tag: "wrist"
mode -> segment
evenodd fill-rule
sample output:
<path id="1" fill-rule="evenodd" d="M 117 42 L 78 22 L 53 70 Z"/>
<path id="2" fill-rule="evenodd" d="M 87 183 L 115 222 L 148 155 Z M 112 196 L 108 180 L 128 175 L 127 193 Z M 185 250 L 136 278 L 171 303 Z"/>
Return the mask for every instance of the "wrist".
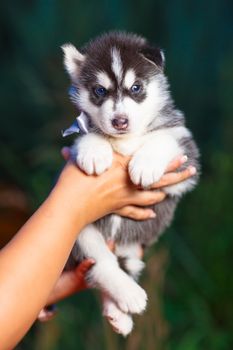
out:
<path id="1" fill-rule="evenodd" d="M 84 173 L 73 163 L 67 163 L 63 170 L 53 191 L 53 197 L 56 196 L 58 201 L 62 204 L 64 210 L 68 210 L 70 217 L 75 220 L 79 219 L 79 221 L 84 226 L 104 216 L 125 205 L 127 192 L 128 182 L 127 171 L 124 166 L 119 161 L 115 161 L 110 169 L 98 176 L 94 175 L 89 176 Z"/>
<path id="2" fill-rule="evenodd" d="M 86 175 L 81 173 L 81 172 L 74 164 L 68 163 L 63 170 L 55 186 L 50 194 L 48 199 L 54 202 L 60 211 L 63 216 L 71 221 L 79 228 L 83 228 L 88 222 L 88 204 L 90 200 L 88 189 L 85 177 L 87 177 Z"/>
<path id="3" fill-rule="evenodd" d="M 54 199 L 54 201 L 60 203 L 63 212 L 67 212 L 69 218 L 78 224 L 81 228 L 103 216 L 108 214 L 109 202 L 109 197 L 111 177 L 105 173 L 99 176 L 93 175 L 87 175 L 74 164 L 69 161 L 64 168 L 51 194 Z"/>

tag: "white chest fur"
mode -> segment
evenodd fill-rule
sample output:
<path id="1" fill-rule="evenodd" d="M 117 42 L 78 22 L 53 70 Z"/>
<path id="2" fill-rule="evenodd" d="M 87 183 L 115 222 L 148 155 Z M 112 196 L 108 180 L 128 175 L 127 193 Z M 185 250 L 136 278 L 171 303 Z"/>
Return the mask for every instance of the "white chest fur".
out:
<path id="1" fill-rule="evenodd" d="M 134 135 L 136 136 L 132 136 L 117 138 L 109 138 L 109 142 L 111 143 L 113 150 L 123 155 L 128 156 L 133 155 L 148 139 L 152 136 L 148 135 Z"/>
<path id="2" fill-rule="evenodd" d="M 160 129 L 149 133 L 145 135 L 138 135 L 128 136 L 117 138 L 115 138 L 109 137 L 109 142 L 111 143 L 113 150 L 123 155 L 128 156 L 132 155 L 141 147 L 148 141 L 157 137 L 160 137 L 164 135 L 168 135 L 172 136 L 175 140 L 179 141 L 181 138 L 186 137 L 190 137 L 191 135 L 190 131 L 185 127 L 183 126 L 179 126 L 177 127 Z"/>

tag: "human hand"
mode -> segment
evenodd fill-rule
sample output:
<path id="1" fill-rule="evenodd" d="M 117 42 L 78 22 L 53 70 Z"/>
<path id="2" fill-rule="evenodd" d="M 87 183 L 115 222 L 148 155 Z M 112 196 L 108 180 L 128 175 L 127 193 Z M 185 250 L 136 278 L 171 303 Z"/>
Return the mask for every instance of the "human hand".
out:
<path id="1" fill-rule="evenodd" d="M 38 320 L 42 322 L 48 321 L 53 318 L 56 313 L 56 309 L 53 304 L 71 295 L 81 291 L 88 288 L 85 278 L 87 272 L 96 262 L 92 259 L 85 259 L 74 269 L 70 271 L 64 271 L 59 278 L 54 287 L 48 298 L 47 302 L 47 306 L 44 307 L 40 312 L 38 316 Z"/>
<path id="2" fill-rule="evenodd" d="M 154 194 L 154 201 L 152 204 L 158 203 L 164 200 L 166 196 L 162 189 L 164 187 L 173 185 L 188 179 L 188 178 L 192 176 L 196 173 L 196 169 L 191 166 L 181 171 L 177 171 L 188 159 L 186 155 L 181 155 L 170 162 L 167 168 L 165 173 L 158 182 L 151 186 L 151 189 L 158 189 Z M 114 213 L 121 216 L 130 218 L 136 220 L 143 220 L 155 218 L 156 214 L 152 209 L 142 207 L 133 205 L 127 205 L 123 207 L 114 211 Z M 64 147 L 61 152 L 65 160 L 69 160 L 70 156 L 70 150 L 68 147 Z"/>

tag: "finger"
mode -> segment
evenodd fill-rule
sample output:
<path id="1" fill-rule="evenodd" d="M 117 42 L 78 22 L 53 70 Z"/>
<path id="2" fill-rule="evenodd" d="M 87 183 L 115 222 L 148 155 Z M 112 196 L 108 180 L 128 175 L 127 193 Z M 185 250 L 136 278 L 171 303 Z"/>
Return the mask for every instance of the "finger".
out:
<path id="1" fill-rule="evenodd" d="M 144 250 L 142 246 L 140 244 L 138 251 L 138 256 L 141 260 L 143 258 L 144 254 Z"/>
<path id="2" fill-rule="evenodd" d="M 108 240 L 107 243 L 108 248 L 113 252 L 115 249 L 115 241 L 113 240 Z"/>
<path id="3" fill-rule="evenodd" d="M 129 156 L 122 156 L 121 154 L 117 153 L 114 152 L 113 155 L 113 162 L 117 162 L 120 163 L 123 169 L 127 169 L 129 161 L 130 161 L 131 157 Z"/>
<path id="4" fill-rule="evenodd" d="M 44 308 L 40 311 L 38 316 L 37 319 L 41 322 L 45 322 L 49 321 L 56 315 L 57 311 L 56 309 L 51 310 L 45 307 L 46 308 Z"/>
<path id="5" fill-rule="evenodd" d="M 155 212 L 151 209 L 140 208 L 140 207 L 129 205 L 130 206 L 126 206 L 116 211 L 115 213 L 121 216 L 130 218 L 136 220 L 143 220 L 155 218 L 156 216 Z"/>
<path id="6" fill-rule="evenodd" d="M 196 168 L 192 166 L 191 166 L 186 169 L 180 172 L 174 173 L 176 172 L 172 172 L 164 174 L 160 180 L 151 187 L 154 189 L 160 188 L 166 186 L 170 186 L 181 182 L 191 177 L 196 174 Z"/>
<path id="7" fill-rule="evenodd" d="M 166 195 L 164 192 L 160 191 L 139 191 L 141 190 L 137 191 L 136 192 L 130 204 L 132 205 L 141 206 L 146 206 L 156 204 L 164 200 L 166 196 Z"/>
<path id="8" fill-rule="evenodd" d="M 68 147 L 64 147 L 61 149 L 61 153 L 64 159 L 67 160 L 70 158 L 70 153 L 71 155 L 70 148 Z"/>
<path id="9" fill-rule="evenodd" d="M 170 162 L 165 172 L 167 173 L 168 172 L 172 172 L 176 170 L 182 165 L 186 162 L 187 162 L 188 158 L 187 155 L 181 155 L 179 156 Z"/>
<path id="10" fill-rule="evenodd" d="M 79 264 L 75 270 L 75 274 L 79 276 L 84 276 L 91 267 L 95 264 L 95 260 L 93 259 L 86 259 L 84 260 Z"/>

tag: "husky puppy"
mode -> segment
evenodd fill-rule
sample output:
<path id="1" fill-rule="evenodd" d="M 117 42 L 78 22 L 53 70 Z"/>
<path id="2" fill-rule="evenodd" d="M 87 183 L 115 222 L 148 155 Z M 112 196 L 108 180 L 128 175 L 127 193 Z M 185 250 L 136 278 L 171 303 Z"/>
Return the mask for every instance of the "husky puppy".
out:
<path id="1" fill-rule="evenodd" d="M 71 44 L 63 45 L 65 67 L 72 81 L 73 89 L 72 99 L 79 111 L 85 113 L 88 120 L 89 133 L 78 138 L 74 146 L 78 166 L 87 174 L 101 174 L 112 165 L 113 151 L 126 155 L 131 155 L 132 159 L 129 163 L 129 176 L 134 184 L 147 188 L 160 179 L 170 161 L 179 155 L 184 154 L 188 155 L 188 163 L 199 169 L 198 160 L 198 151 L 190 131 L 186 128 L 183 114 L 175 107 L 168 88 L 168 83 L 164 73 L 164 54 L 159 48 L 150 46 L 145 39 L 137 35 L 120 32 L 113 32 L 103 35 L 92 41 L 79 51 Z M 192 189 L 197 182 L 198 174 L 182 183 L 164 188 L 167 198 L 153 207 L 157 215 L 155 219 L 140 222 L 114 215 L 109 215 L 86 227 L 79 235 L 69 261 L 73 258 L 76 262 L 85 257 L 93 257 L 96 262 L 88 274 L 89 283 L 103 291 L 103 313 L 117 332 L 126 335 L 132 330 L 133 324 L 131 314 L 141 314 L 146 309 L 147 295 L 136 281 L 144 265 L 138 256 L 138 246 L 148 247 L 152 244 L 171 222 L 179 198 L 186 192 Z M 111 252 L 106 245 L 106 239 L 114 239 L 116 246 L 115 254 Z"/>

